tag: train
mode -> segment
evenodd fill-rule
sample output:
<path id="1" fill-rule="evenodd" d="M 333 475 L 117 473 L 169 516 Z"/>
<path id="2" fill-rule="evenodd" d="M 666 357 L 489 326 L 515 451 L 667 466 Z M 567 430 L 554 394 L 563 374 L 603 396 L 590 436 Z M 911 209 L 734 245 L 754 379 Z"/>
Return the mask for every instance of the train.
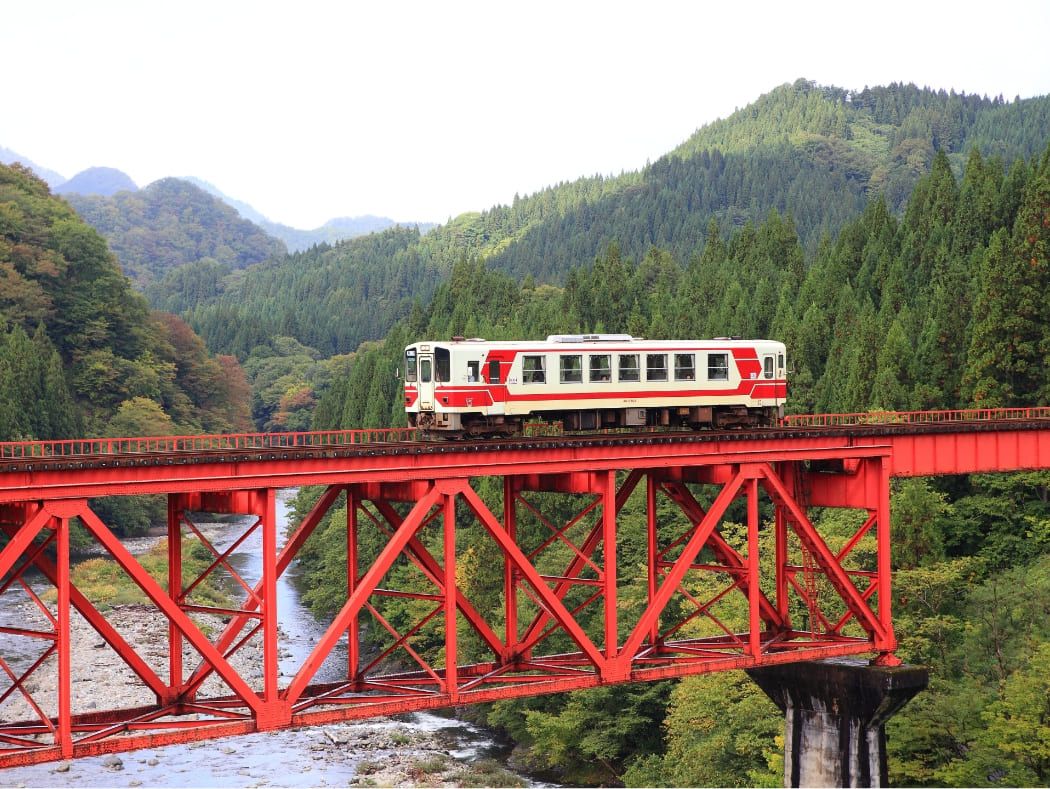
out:
<path id="1" fill-rule="evenodd" d="M 549 335 L 545 341 L 489 341 L 479 338 L 454 337 L 449 341 L 421 341 L 406 346 L 404 354 L 404 404 L 409 426 L 443 438 L 519 435 L 528 422 L 560 422 L 566 432 L 656 426 L 700 429 L 773 425 L 783 416 L 787 390 L 786 347 L 781 341 L 720 337 L 709 340 L 656 340 L 636 338 L 627 334 Z"/>

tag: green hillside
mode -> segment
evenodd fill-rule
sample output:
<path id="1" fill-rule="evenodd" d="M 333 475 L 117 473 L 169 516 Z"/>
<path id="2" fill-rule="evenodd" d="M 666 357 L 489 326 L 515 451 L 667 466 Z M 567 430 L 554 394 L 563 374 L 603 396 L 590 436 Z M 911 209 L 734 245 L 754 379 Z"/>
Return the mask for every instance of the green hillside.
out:
<path id="1" fill-rule="evenodd" d="M 27 168 L 0 166 L 0 440 L 63 438 L 87 435 L 136 435 L 135 430 L 178 432 L 221 431 L 246 427 L 247 411 L 237 384 L 245 379 L 234 358 L 213 358 L 193 331 L 175 315 L 151 312 L 145 299 L 133 290 L 102 238 Z"/>
<path id="2" fill-rule="evenodd" d="M 913 409 L 1019 405 L 1050 401 L 1050 377 L 1039 356 L 1050 348 L 1050 303 L 1040 295 L 1050 292 L 1050 269 L 1030 262 L 1045 253 L 1050 147 L 1040 159 L 1017 163 L 1007 171 L 973 151 L 961 179 L 955 178 L 946 155 L 939 153 L 898 219 L 879 196 L 833 240 L 808 256 L 791 221 L 774 212 L 761 224 L 724 234 L 712 220 L 702 254 L 684 259 L 656 246 L 637 262 L 627 259 L 616 244 L 609 245 L 592 263 L 571 269 L 563 288 L 518 281 L 488 264 L 466 261 L 456 264 L 427 307 L 395 325 L 384 345 L 363 354 L 345 382 L 337 383 L 318 409 L 318 427 L 396 425 L 402 418 L 396 380 L 373 382 L 372 369 L 395 369 L 404 345 L 413 337 L 482 336 L 492 339 L 540 337 L 557 332 L 626 332 L 637 336 L 679 338 L 731 335 L 782 338 L 792 350 L 792 407 L 799 412 L 851 412 L 870 408 Z"/>
<path id="3" fill-rule="evenodd" d="M 384 217 L 367 215 L 355 217 L 341 217 L 330 219 L 321 226 L 311 230 L 303 230 L 264 220 L 260 225 L 270 235 L 283 241 L 291 252 L 304 251 L 313 246 L 324 244 L 333 245 L 345 240 L 382 231 L 395 226 L 416 227 L 423 234 L 437 226 L 433 222 L 400 222 Z"/>
<path id="4" fill-rule="evenodd" d="M 617 241 L 624 255 L 638 261 L 654 244 L 686 259 L 701 246 L 709 219 L 715 218 L 724 229 L 761 221 L 771 209 L 790 216 L 806 249 L 812 251 L 826 233 L 832 235 L 863 210 L 870 195 L 883 194 L 892 212 L 899 212 L 919 177 L 928 172 L 937 151 L 948 153 L 954 172 L 960 175 L 968 152 L 976 145 L 987 158 L 998 157 L 1006 163 L 1040 153 L 1050 137 L 1050 97 L 1005 104 L 1002 100 L 926 90 L 899 84 L 854 93 L 801 80 L 779 87 L 729 117 L 703 127 L 681 145 L 631 178 L 619 178 L 603 196 L 584 200 L 553 217 L 548 215 L 517 232 L 512 241 L 488 256 L 492 266 L 520 277 L 529 274 L 545 280 L 560 278 L 572 266 L 588 262 L 611 241 Z M 501 216 L 512 209 L 502 208 L 492 212 Z"/>
<path id="5" fill-rule="evenodd" d="M 105 238 L 127 275 L 141 287 L 158 278 L 171 268 L 205 259 L 211 259 L 234 268 L 240 268 L 286 252 L 283 243 L 269 236 L 254 224 L 240 217 L 235 210 L 192 184 L 177 178 L 164 178 L 136 192 L 123 191 L 110 196 L 69 194 L 65 197 L 81 216 Z"/>

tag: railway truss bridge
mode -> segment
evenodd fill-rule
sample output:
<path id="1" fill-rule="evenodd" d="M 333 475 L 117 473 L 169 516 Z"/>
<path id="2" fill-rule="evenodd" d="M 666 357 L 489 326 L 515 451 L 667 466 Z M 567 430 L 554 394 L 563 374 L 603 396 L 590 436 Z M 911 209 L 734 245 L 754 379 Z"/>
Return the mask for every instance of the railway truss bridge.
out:
<path id="1" fill-rule="evenodd" d="M 867 655 L 883 666 L 896 663 L 891 598 L 891 478 L 1050 468 L 1050 408 L 985 411 L 790 417 L 775 429 L 702 433 L 616 433 L 466 442 L 423 442 L 405 430 L 60 441 L 0 445 L 0 527 L 8 540 L 0 553 L 0 593 L 25 596 L 26 620 L 0 630 L 0 767 L 253 732 L 592 687 L 851 655 Z M 275 586 L 328 512 L 337 510 L 346 548 L 345 601 L 294 674 L 279 669 L 281 612 Z M 70 530 L 74 519 L 142 591 L 161 627 L 162 650 L 138 648 L 70 578 Z M 155 579 L 93 511 L 93 498 L 164 494 L 168 507 L 167 568 Z M 145 700 L 133 709 L 101 709 L 85 683 L 72 683 L 71 617 L 77 613 L 92 627 L 92 641 L 117 653 Z M 317 502 L 282 544 L 275 516 L 277 490 L 318 485 Z M 239 576 L 229 556 L 250 533 L 262 533 L 262 579 L 252 585 Z M 817 507 L 855 510 L 851 537 L 830 542 L 811 516 Z M 229 578 L 241 602 L 225 608 L 196 603 L 194 593 L 214 573 Z M 240 514 L 227 525 L 239 535 L 220 551 L 199 527 L 202 513 Z M 481 605 L 468 579 L 480 566 L 502 589 L 498 604 Z M 199 577 L 186 577 L 183 550 L 187 537 L 205 546 L 210 563 Z M 318 670 L 338 646 L 343 675 L 336 681 L 319 681 Z M 617 561 L 627 544 L 644 547 L 645 565 Z M 402 598 L 398 620 L 383 617 L 381 599 Z M 251 642 L 260 656 L 247 671 L 237 656 Z M 36 645 L 30 661 L 13 658 L 13 643 Z M 363 627 L 379 648 L 360 646 Z M 26 713 L 15 721 L 2 712 L 14 707 Z"/>

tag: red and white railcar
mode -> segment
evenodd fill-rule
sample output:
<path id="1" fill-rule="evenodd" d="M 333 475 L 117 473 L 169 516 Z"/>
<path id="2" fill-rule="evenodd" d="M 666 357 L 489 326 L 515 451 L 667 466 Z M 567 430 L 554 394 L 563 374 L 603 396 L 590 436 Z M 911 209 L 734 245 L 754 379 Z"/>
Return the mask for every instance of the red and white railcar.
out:
<path id="1" fill-rule="evenodd" d="M 643 340 L 620 334 L 552 335 L 545 341 L 492 341 L 456 338 L 451 341 L 425 341 L 406 346 L 405 355 L 404 403 L 410 425 L 429 431 L 473 435 L 520 432 L 523 422 L 539 418 L 562 421 L 568 430 L 655 425 L 692 427 L 772 424 L 783 412 L 786 395 L 786 345 L 777 341 L 730 338 L 677 341 Z"/>

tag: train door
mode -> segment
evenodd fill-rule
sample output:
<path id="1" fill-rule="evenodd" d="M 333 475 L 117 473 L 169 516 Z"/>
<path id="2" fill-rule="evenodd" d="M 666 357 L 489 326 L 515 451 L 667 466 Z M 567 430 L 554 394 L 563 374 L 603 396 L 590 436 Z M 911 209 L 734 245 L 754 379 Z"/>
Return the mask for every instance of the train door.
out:
<path id="1" fill-rule="evenodd" d="M 434 378 L 434 356 L 428 352 L 419 356 L 419 371 L 418 382 L 419 406 L 421 411 L 434 411 L 434 393 L 435 389 Z"/>
<path id="2" fill-rule="evenodd" d="M 763 380 L 773 380 L 776 376 L 776 354 L 764 354 L 762 357 L 762 376 Z M 775 405 L 780 405 L 782 399 L 776 398 Z M 775 392 L 778 387 L 774 387 Z"/>

